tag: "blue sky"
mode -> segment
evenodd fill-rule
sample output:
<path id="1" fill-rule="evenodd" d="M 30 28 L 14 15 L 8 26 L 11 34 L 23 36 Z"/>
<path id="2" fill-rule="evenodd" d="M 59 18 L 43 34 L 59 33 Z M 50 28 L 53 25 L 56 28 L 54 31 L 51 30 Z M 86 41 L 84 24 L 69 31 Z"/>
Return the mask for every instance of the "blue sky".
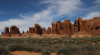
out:
<path id="1" fill-rule="evenodd" d="M 94 17 L 99 17 L 100 15 L 100 0 L 0 0 L 0 34 L 3 30 L 4 32 L 4 27 L 9 27 L 10 29 L 10 26 L 15 25 L 18 27 L 19 27 L 20 32 L 28 30 L 29 27 L 34 27 L 35 22 L 36 23 L 40 24 L 41 27 L 46 27 L 44 28 L 51 27 L 51 23 L 60 20 L 63 22 L 64 20 L 68 20 L 68 18 L 71 22 L 72 24 L 78 17 L 82 17 L 83 21 L 85 19 L 92 19 Z"/>

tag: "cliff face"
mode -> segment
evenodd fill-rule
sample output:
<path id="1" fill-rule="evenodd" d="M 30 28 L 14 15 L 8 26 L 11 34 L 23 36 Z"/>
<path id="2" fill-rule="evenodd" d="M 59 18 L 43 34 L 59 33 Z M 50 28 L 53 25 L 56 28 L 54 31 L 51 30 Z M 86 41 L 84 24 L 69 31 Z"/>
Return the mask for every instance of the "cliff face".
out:
<path id="1" fill-rule="evenodd" d="M 70 34 L 72 33 L 84 31 L 90 34 L 100 34 L 100 17 L 95 17 L 92 19 L 86 20 L 82 20 L 82 18 L 80 17 L 77 19 L 75 19 L 74 24 L 71 24 L 70 20 L 64 20 L 63 24 L 60 20 L 55 23 L 53 22 L 51 23 L 52 27 L 48 27 L 47 31 L 46 29 L 45 31 L 45 27 L 41 28 L 42 27 L 38 24 L 33 25 L 36 27 L 29 27 L 29 32 L 28 29 L 26 33 L 41 34 L 39 35 L 44 34 L 57 34 L 61 35 Z M 10 29 L 10 33 L 9 31 L 9 27 L 5 27 L 4 30 L 4 32 L 2 32 L 2 35 L 7 36 L 5 35 L 9 36 L 9 34 L 20 34 L 19 28 L 15 26 L 11 26 Z M 23 32 L 24 34 L 24 31 Z"/>

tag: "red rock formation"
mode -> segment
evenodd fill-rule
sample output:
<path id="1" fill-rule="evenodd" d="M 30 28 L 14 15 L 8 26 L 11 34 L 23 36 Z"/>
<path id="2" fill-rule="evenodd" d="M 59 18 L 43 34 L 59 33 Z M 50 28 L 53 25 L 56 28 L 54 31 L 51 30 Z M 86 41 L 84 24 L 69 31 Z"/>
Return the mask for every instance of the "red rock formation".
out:
<path id="1" fill-rule="evenodd" d="M 46 34 L 46 31 L 44 26 L 42 29 L 43 30 L 43 34 Z"/>
<path id="2" fill-rule="evenodd" d="M 74 33 L 74 24 L 71 24 L 71 33 Z"/>
<path id="3" fill-rule="evenodd" d="M 74 26 L 74 32 L 78 32 L 78 19 L 75 19 Z"/>
<path id="4" fill-rule="evenodd" d="M 63 35 L 64 34 L 62 29 L 61 31 L 60 29 L 59 34 L 59 35 Z"/>
<path id="5" fill-rule="evenodd" d="M 28 29 L 26 32 L 27 33 L 29 33 Z"/>
<path id="6" fill-rule="evenodd" d="M 63 25 L 63 34 L 70 34 L 71 32 L 71 25 L 70 20 L 64 20 Z"/>
<path id="7" fill-rule="evenodd" d="M 79 17 L 78 20 L 78 31 L 85 31 L 83 24 L 83 21 L 81 17 Z"/>
<path id="8" fill-rule="evenodd" d="M 5 27 L 4 30 L 5 35 L 6 34 L 9 33 L 9 27 Z"/>
<path id="9" fill-rule="evenodd" d="M 29 33 L 33 33 L 34 35 L 35 31 L 35 28 L 33 27 L 29 27 Z"/>
<path id="10" fill-rule="evenodd" d="M 42 32 L 42 29 L 40 25 L 35 23 L 35 34 L 40 34 L 41 36 Z"/>
<path id="11" fill-rule="evenodd" d="M 3 35 L 4 34 L 2 30 L 2 34 L 0 35 Z"/>
<path id="12" fill-rule="evenodd" d="M 52 34 L 57 34 L 57 24 L 53 22 L 52 23 Z"/>
<path id="13" fill-rule="evenodd" d="M 92 34 L 100 34 L 100 22 L 95 22 L 92 27 L 91 30 L 92 30 Z"/>
<path id="14" fill-rule="evenodd" d="M 5 27 L 4 30 L 4 34 L 2 31 L 2 35 L 5 37 L 10 37 L 9 31 L 9 27 Z"/>
<path id="15" fill-rule="evenodd" d="M 85 31 L 90 32 L 91 32 L 90 24 L 90 20 L 84 20 L 83 23 Z"/>
<path id="16" fill-rule="evenodd" d="M 59 32 L 63 29 L 62 24 L 63 23 L 59 20 L 58 22 L 57 20 L 57 34 L 59 34 Z"/>
<path id="17" fill-rule="evenodd" d="M 100 34 L 100 17 L 94 17 L 93 19 L 85 20 L 83 21 L 81 17 L 80 16 L 77 20 L 76 18 L 74 24 L 72 24 L 71 25 L 70 20 L 64 20 L 63 24 L 60 20 L 55 23 L 53 21 L 52 24 L 52 32 L 50 27 L 48 27 L 47 32 L 44 27 L 42 29 L 40 25 L 35 23 L 34 27 L 35 26 L 35 28 L 33 27 L 29 27 L 29 33 L 28 31 L 28 29 L 26 33 L 30 34 L 28 33 L 40 34 L 40 35 L 43 34 L 57 34 L 61 35 L 65 34 L 69 34 L 77 32 L 81 32 L 82 31 L 86 32 L 90 34 Z M 10 34 L 16 34 L 20 34 L 19 29 L 19 28 L 15 26 L 11 26 L 10 29 L 10 33 L 9 32 L 9 28 L 7 27 L 4 28 L 4 34 L 2 31 L 2 35 L 5 36 L 10 36 Z M 24 34 L 24 31 L 23 32 Z"/>
<path id="18" fill-rule="evenodd" d="M 10 34 L 19 34 L 20 33 L 19 28 L 15 26 L 11 26 L 10 29 Z"/>
<path id="19" fill-rule="evenodd" d="M 23 35 L 25 33 L 23 29 Z"/>
<path id="20" fill-rule="evenodd" d="M 46 33 L 48 34 L 51 34 L 51 28 L 49 26 Z"/>

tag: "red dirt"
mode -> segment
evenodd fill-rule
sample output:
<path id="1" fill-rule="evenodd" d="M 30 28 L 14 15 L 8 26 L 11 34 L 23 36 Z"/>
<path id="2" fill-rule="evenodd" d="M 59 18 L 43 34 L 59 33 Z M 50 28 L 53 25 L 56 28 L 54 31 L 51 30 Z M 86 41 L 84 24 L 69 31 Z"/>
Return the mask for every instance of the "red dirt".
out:
<path id="1" fill-rule="evenodd" d="M 43 55 L 41 53 L 37 53 L 24 51 L 15 51 L 13 52 L 9 52 L 13 55 Z M 51 53 L 51 55 L 56 55 L 56 53 Z"/>

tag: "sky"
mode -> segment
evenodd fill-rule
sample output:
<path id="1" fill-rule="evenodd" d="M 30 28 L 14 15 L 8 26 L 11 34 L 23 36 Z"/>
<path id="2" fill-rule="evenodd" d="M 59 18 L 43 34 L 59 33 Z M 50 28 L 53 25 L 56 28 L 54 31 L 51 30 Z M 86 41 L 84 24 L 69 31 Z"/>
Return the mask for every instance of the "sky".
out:
<path id="1" fill-rule="evenodd" d="M 13 25 L 17 26 L 19 29 L 21 33 L 24 29 L 25 33 L 27 29 L 28 31 L 29 29 L 29 27 L 34 27 L 35 22 L 36 23 L 38 24 L 43 28 L 44 26 L 47 30 L 48 27 L 51 27 L 51 23 L 53 22 L 57 23 L 55 22 L 59 20 L 62 22 L 65 20 L 70 20 L 71 23 L 74 23 L 75 19 L 78 19 L 78 17 L 82 17 L 83 21 L 85 19 L 92 19 L 94 17 L 100 17 L 100 0 L 0 0 L 0 34 L 1 34 L 3 30 L 4 33 L 4 27 L 9 27 L 9 28 Z"/>

